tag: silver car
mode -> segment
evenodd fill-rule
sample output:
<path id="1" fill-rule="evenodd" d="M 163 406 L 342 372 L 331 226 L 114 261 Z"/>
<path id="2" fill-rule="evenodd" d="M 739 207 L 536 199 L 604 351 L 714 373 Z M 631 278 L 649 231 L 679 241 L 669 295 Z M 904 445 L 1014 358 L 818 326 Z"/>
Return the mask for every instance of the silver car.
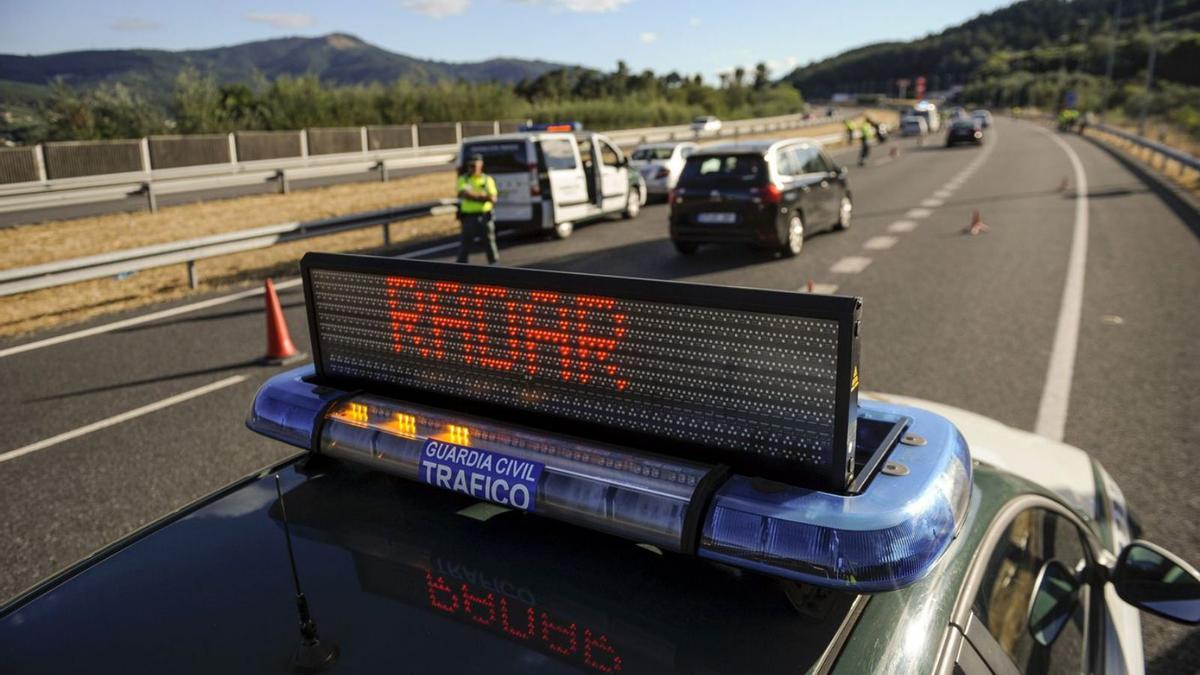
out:
<path id="1" fill-rule="evenodd" d="M 642 144 L 635 148 L 630 157 L 630 167 L 640 173 L 646 185 L 648 195 L 666 197 L 676 184 L 687 158 L 698 148 L 697 144 L 690 142 L 663 142 Z"/>

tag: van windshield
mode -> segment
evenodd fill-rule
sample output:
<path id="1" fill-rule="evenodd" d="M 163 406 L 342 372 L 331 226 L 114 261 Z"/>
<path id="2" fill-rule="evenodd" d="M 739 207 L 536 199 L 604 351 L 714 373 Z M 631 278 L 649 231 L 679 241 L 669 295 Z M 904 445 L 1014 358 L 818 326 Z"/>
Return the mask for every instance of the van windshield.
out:
<path id="1" fill-rule="evenodd" d="M 493 174 L 529 172 L 525 143 L 518 141 L 510 142 L 483 142 L 464 145 L 463 150 L 464 160 L 474 154 L 481 154 L 484 159 L 484 169 L 486 173 Z"/>
<path id="2" fill-rule="evenodd" d="M 767 168 L 763 157 L 757 154 L 698 155 L 689 158 L 681 174 L 679 184 L 703 184 L 724 183 L 759 184 L 765 181 L 767 176 Z"/>

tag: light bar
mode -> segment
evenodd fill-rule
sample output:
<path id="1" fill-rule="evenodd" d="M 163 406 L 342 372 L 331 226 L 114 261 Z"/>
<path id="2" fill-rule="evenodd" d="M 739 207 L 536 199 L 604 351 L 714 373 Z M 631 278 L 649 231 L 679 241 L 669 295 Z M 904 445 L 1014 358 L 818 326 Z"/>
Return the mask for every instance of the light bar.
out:
<path id="1" fill-rule="evenodd" d="M 886 459 L 891 468 L 884 472 L 865 471 L 856 494 L 823 492 L 726 472 L 723 468 L 529 428 L 374 394 L 351 394 L 324 384 L 311 366 L 275 376 L 260 388 L 247 423 L 251 429 L 320 454 L 603 532 L 783 578 L 851 592 L 874 592 L 907 586 L 925 576 L 941 558 L 965 519 L 971 491 L 971 463 L 965 442 L 949 421 L 922 410 L 870 402 L 863 404 L 862 418 L 881 422 L 904 420 L 908 433 L 925 439 L 924 446 L 896 444 L 892 433 L 880 448 L 859 448 L 874 460 Z"/>
<path id="2" fill-rule="evenodd" d="M 598 438 L 692 461 L 728 465 L 737 471 L 811 488 L 845 491 L 852 479 L 857 393 L 857 323 L 861 302 L 853 298 L 506 268 L 500 269 L 362 256 L 307 254 L 302 262 L 315 364 L 320 380 L 346 390 L 361 390 L 473 412 L 538 428 Z"/>
<path id="3" fill-rule="evenodd" d="M 527 132 L 534 131 L 557 132 L 568 132 L 583 131 L 583 125 L 578 121 L 566 123 L 544 123 L 526 124 L 519 127 L 520 131 Z"/>

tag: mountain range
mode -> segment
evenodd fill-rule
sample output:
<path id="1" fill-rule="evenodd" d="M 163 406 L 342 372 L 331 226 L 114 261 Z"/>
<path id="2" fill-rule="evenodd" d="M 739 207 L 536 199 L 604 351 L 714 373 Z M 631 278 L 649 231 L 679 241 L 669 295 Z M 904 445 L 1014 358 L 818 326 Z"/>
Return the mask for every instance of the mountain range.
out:
<path id="1" fill-rule="evenodd" d="M 176 51 L 142 49 L 77 51 L 35 56 L 0 54 L 0 82 L 9 96 L 36 96 L 57 78 L 78 89 L 89 89 L 104 83 L 122 83 L 154 100 L 156 92 L 169 92 L 178 73 L 188 67 L 214 76 L 220 84 L 248 83 L 261 76 L 271 80 L 284 75 L 317 75 L 323 82 L 346 84 L 388 83 L 398 79 L 426 82 L 445 80 L 488 81 L 512 83 L 563 67 L 560 63 L 510 58 L 496 58 L 478 62 L 455 63 L 421 59 L 392 52 L 347 34 L 335 33 L 319 37 L 288 37 L 208 49 Z"/>

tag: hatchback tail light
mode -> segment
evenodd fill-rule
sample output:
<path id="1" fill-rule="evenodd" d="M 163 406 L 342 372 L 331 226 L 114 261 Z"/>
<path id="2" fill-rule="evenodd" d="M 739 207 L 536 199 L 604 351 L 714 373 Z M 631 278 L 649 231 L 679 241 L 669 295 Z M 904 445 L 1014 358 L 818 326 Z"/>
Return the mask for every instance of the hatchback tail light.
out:
<path id="1" fill-rule="evenodd" d="M 773 183 L 770 183 L 757 189 L 757 193 L 762 203 L 767 204 L 776 204 L 781 203 L 782 193 L 779 187 Z"/>
<path id="2" fill-rule="evenodd" d="M 659 168 L 655 176 L 655 177 L 660 179 L 668 177 L 670 172 L 668 168 L 664 167 L 663 168 Z"/>

